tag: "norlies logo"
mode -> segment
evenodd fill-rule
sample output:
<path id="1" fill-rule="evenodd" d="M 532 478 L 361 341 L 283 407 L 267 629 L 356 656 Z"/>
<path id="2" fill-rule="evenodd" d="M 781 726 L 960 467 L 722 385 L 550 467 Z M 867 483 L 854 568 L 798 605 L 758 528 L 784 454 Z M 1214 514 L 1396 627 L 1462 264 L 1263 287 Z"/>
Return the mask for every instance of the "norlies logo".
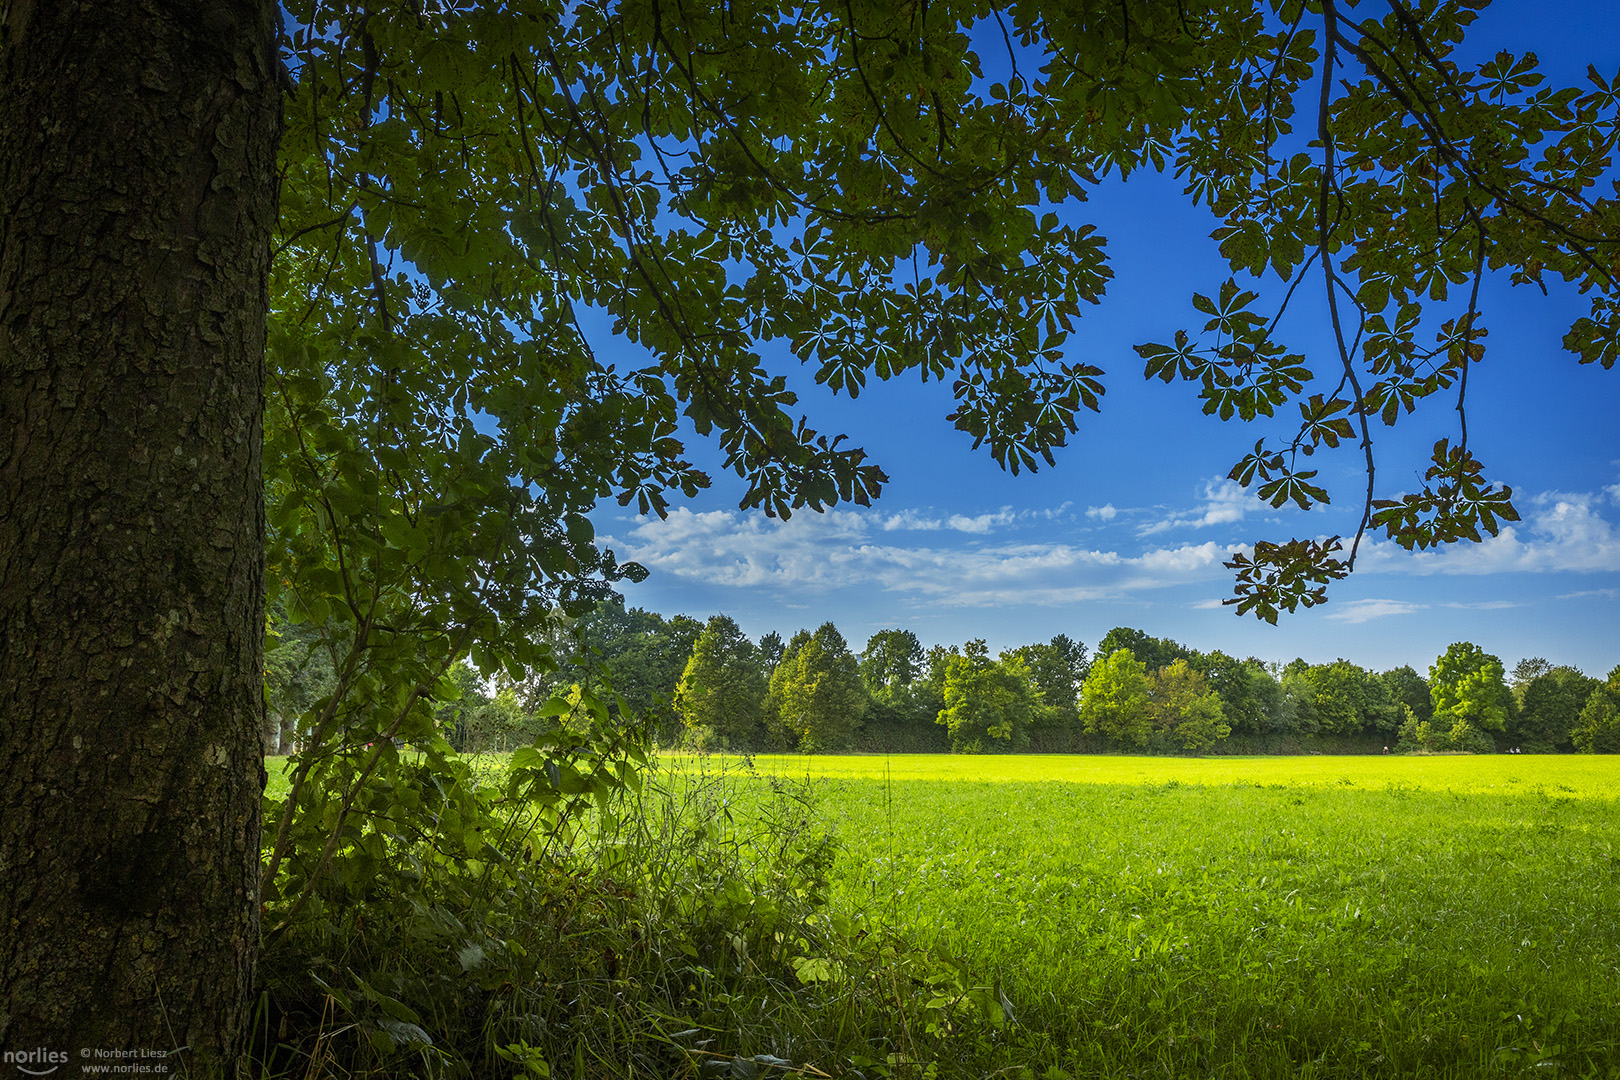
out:
<path id="1" fill-rule="evenodd" d="M 0 1063 L 15 1065 L 20 1072 L 31 1076 L 45 1076 L 56 1072 L 59 1067 L 68 1062 L 68 1054 L 64 1051 L 37 1048 L 31 1051 L 7 1050 L 0 1054 Z"/>

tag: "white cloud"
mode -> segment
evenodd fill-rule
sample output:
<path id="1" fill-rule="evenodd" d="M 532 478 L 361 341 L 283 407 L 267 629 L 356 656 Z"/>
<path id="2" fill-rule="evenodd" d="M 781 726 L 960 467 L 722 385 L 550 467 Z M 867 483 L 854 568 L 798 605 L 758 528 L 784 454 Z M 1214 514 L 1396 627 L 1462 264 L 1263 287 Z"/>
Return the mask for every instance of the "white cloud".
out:
<path id="1" fill-rule="evenodd" d="M 1386 539 L 1374 543 L 1366 549 L 1366 569 L 1421 574 L 1489 574 L 1515 572 L 1620 572 L 1620 532 L 1593 507 L 1598 500 L 1594 495 L 1550 492 L 1521 502 L 1529 511 L 1520 525 L 1505 525 L 1496 537 L 1487 537 L 1480 543 L 1463 542 L 1427 552 L 1408 553 Z"/>
<path id="2" fill-rule="evenodd" d="M 983 514 L 972 517 L 955 514 L 946 519 L 946 526 L 956 531 L 982 535 L 987 534 L 995 527 L 1012 524 L 1016 516 L 1010 507 L 1003 507 L 999 512 Z"/>
<path id="3" fill-rule="evenodd" d="M 681 508 L 662 521 L 636 519 L 622 535 L 601 537 L 622 558 L 635 560 L 657 572 L 714 585 L 775 590 L 787 596 L 809 591 L 853 587 L 878 589 L 934 604 L 973 606 L 1020 604 L 1055 606 L 1112 597 L 1218 577 L 1229 550 L 1212 542 L 1155 549 L 1132 555 L 1059 543 L 976 543 L 962 547 L 894 543 L 883 538 L 894 515 L 835 510 L 824 514 L 802 513 L 785 522 L 738 511 L 695 512 Z M 1019 515 L 1006 511 L 986 516 L 985 531 Z M 978 519 L 965 519 L 972 528 L 959 530 L 977 535 Z"/>
<path id="4" fill-rule="evenodd" d="M 1175 548 L 1151 550 L 1132 560 L 1150 571 L 1175 575 L 1179 575 L 1220 565 L 1230 553 L 1228 547 L 1209 542 L 1198 545 L 1185 545 Z"/>
<path id="5" fill-rule="evenodd" d="M 1205 482 L 1201 499 L 1202 505 L 1194 510 L 1172 514 L 1167 518 L 1140 526 L 1137 531 L 1139 536 L 1150 536 L 1176 529 L 1195 529 L 1241 521 L 1247 514 L 1268 509 L 1266 504 L 1229 478 Z"/>
<path id="6" fill-rule="evenodd" d="M 1359 624 L 1375 619 L 1389 616 L 1409 614 L 1429 606 L 1425 604 L 1387 599 L 1365 599 L 1345 602 L 1323 616 L 1328 620 L 1353 624 Z"/>
<path id="7" fill-rule="evenodd" d="M 764 589 L 780 602 L 801 601 L 807 593 L 855 588 L 882 594 L 919 607 L 1058 606 L 1139 595 L 1172 586 L 1197 584 L 1206 596 L 1230 577 L 1222 565 L 1233 549 L 1227 542 L 1155 543 L 1153 535 L 1173 526 L 1160 522 L 1141 531 L 1140 539 L 1112 549 L 1075 542 L 1079 533 L 1049 527 L 1081 517 L 1066 504 L 1053 508 L 951 514 L 927 508 L 886 511 L 851 508 L 796 515 L 785 523 L 753 512 L 676 510 L 665 520 L 628 518 L 616 535 L 600 538 L 623 558 L 638 561 L 661 575 L 728 588 Z M 1431 552 L 1407 553 L 1385 539 L 1363 543 L 1357 575 L 1485 575 L 1499 573 L 1620 573 L 1620 525 L 1602 515 L 1618 516 L 1602 494 L 1551 493 L 1519 500 L 1526 519 L 1481 544 L 1464 543 Z M 1168 520 L 1191 528 L 1239 521 L 1262 505 L 1228 480 L 1205 484 L 1203 506 Z M 1322 615 L 1338 623 L 1355 624 L 1416 612 L 1429 605 L 1413 599 L 1367 599 L 1334 604 Z M 1447 604 L 1433 598 L 1432 606 L 1488 611 L 1513 606 L 1513 601 L 1481 599 Z M 1562 598 L 1620 596 L 1609 579 L 1589 582 L 1594 587 Z M 1108 521 L 1134 512 L 1109 506 L 1087 508 L 1084 520 Z M 1214 599 L 1195 604 L 1201 610 L 1221 607 Z"/>
<path id="8" fill-rule="evenodd" d="M 1055 508 L 1014 510 L 1008 505 L 997 511 L 972 516 L 953 514 L 943 518 L 915 509 L 904 509 L 882 518 L 880 527 L 885 531 L 937 531 L 944 529 L 975 535 L 987 535 L 995 529 L 1022 522 L 1038 520 L 1053 521 L 1065 516 L 1072 503 L 1066 502 Z"/>
<path id="9" fill-rule="evenodd" d="M 937 518 L 928 517 L 913 509 L 904 509 L 884 519 L 881 526 L 884 531 L 906 530 L 923 531 L 936 531 L 943 527 L 943 523 Z"/>

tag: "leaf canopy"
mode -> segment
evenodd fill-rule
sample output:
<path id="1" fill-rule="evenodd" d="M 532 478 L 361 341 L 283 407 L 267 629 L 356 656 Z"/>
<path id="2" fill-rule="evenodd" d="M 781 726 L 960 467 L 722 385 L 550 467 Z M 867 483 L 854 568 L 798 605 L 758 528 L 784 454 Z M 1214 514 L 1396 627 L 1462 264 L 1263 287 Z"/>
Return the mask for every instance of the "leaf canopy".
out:
<path id="1" fill-rule="evenodd" d="M 1215 234 L 1235 276 L 1193 299 L 1204 324 L 1138 348 L 1150 376 L 1191 383 L 1212 416 L 1279 423 L 1230 474 L 1276 506 L 1315 507 L 1333 496 L 1313 454 L 1355 442 L 1366 468 L 1356 536 L 1261 541 L 1234 556 L 1237 610 L 1266 617 L 1323 601 L 1371 528 L 1414 548 L 1490 535 L 1519 515 L 1467 446 L 1466 374 L 1486 350 L 1477 284 L 1487 271 L 1539 285 L 1551 274 L 1593 294 L 1593 308 L 1564 341 L 1583 361 L 1612 365 L 1617 354 L 1614 199 L 1600 195 L 1620 121 L 1614 81 L 1591 70 L 1586 87 L 1547 88 L 1529 56 L 1500 55 L 1472 68 L 1457 59 L 1464 32 L 1485 0 L 1395 2 L 1376 19 L 1339 0 L 932 3 L 719 3 L 288 2 L 284 59 L 292 78 L 282 155 L 282 214 L 274 267 L 267 441 L 273 580 L 296 615 L 343 621 L 431 668 L 465 646 L 485 672 L 546 663 L 534 633 L 558 604 L 583 610 L 616 578 L 644 573 L 598 550 L 588 514 L 604 498 L 654 514 L 711 482 L 685 455 L 683 416 L 748 484 L 742 504 L 779 516 L 874 498 L 887 478 L 861 448 L 814 427 L 764 353 L 777 340 L 825 386 L 854 397 L 875 377 L 948 381 L 956 402 L 947 419 L 1014 473 L 1048 464 L 1104 393 L 1103 370 L 1083 355 L 1078 320 L 1111 279 L 1104 238 L 1083 217 L 1087 190 L 1143 168 L 1172 169 L 1224 222 Z M 1372 435 L 1444 391 L 1443 432 L 1420 492 L 1380 490 Z M 1338 354 L 1308 358 L 1285 341 L 1287 298 L 1273 311 L 1238 272 L 1324 289 L 1333 307 Z"/>

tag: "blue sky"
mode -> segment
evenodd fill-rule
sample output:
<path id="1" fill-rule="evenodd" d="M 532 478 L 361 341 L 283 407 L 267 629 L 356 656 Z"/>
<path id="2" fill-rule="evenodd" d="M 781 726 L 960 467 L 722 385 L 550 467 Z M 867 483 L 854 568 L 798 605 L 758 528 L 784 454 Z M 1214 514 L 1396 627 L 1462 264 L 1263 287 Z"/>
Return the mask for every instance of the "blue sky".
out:
<path id="1" fill-rule="evenodd" d="M 715 479 L 715 487 L 662 520 L 638 518 L 607 502 L 596 520 L 604 544 L 650 568 L 647 582 L 622 587 L 627 603 L 670 614 L 730 614 L 753 636 L 834 621 L 857 650 L 879 628 L 911 628 L 928 645 L 984 637 L 995 650 L 1066 633 L 1091 645 L 1116 624 L 1265 660 L 1346 658 L 1377 669 L 1408 663 L 1423 670 L 1453 641 L 1470 639 L 1511 664 L 1533 654 L 1601 675 L 1620 662 L 1620 373 L 1579 366 L 1558 344 L 1569 323 L 1587 307 L 1572 291 L 1541 293 L 1490 281 L 1484 291 L 1489 353 L 1470 375 L 1469 440 L 1494 480 L 1512 485 L 1524 520 L 1484 543 L 1413 556 L 1381 541 L 1365 547 L 1355 575 L 1333 587 L 1329 604 L 1267 625 L 1219 607 L 1232 585 L 1222 560 L 1252 541 L 1353 532 L 1356 506 L 1338 505 L 1310 512 L 1271 510 L 1221 477 L 1262 432 L 1204 416 L 1188 386 L 1145 382 L 1132 347 L 1191 323 L 1190 294 L 1212 291 L 1229 273 L 1208 236 L 1215 219 L 1191 206 L 1172 177 L 1142 175 L 1104 189 L 1072 214 L 1103 231 L 1116 275 L 1107 298 L 1080 323 L 1068 349 L 1109 372 L 1101 416 L 1088 415 L 1054 468 L 1012 478 L 943 419 L 952 408 L 948 387 L 909 381 L 871 387 L 854 403 L 819 389 L 783 350 L 771 353 L 794 384 L 815 427 L 847 433 L 885 468 L 891 481 L 872 508 L 843 507 L 782 522 L 736 508 L 743 489 L 700 439 L 691 448 Z M 1550 74 L 1574 80 L 1590 62 L 1608 74 L 1620 67 L 1620 4 L 1497 2 L 1471 34 L 1470 53 L 1535 50 Z M 1456 435 L 1449 403 L 1436 400 L 1400 426 L 1377 433 L 1381 496 L 1416 488 L 1434 439 Z M 1326 344 L 1322 314 L 1300 289 L 1288 316 L 1296 344 L 1318 358 Z M 1353 501 L 1361 461 L 1348 445 L 1320 463 L 1343 503 Z"/>

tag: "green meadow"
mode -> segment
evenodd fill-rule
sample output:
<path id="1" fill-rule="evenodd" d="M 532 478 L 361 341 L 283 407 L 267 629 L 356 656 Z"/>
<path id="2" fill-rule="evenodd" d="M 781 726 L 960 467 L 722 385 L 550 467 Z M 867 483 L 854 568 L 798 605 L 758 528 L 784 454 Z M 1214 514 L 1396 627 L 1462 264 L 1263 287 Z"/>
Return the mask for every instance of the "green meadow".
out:
<path id="1" fill-rule="evenodd" d="M 953 1029 L 933 1070 L 856 1052 L 818 1066 L 834 1076 L 1207 1077 L 1620 1077 L 1620 758 L 1597 756 L 1410 756 L 1213 759 L 1041 756 L 667 757 L 658 768 L 665 789 L 702 775 L 728 793 L 710 812 L 742 824 L 791 780 L 835 841 L 826 919 L 851 941 L 903 943 L 888 958 L 927 954 L 933 966 L 904 993 L 938 980 L 991 1021 Z M 884 976 L 843 971 L 844 980 Z"/>
<path id="2" fill-rule="evenodd" d="M 756 774 L 814 778 L 821 813 L 838 835 L 834 906 L 949 954 L 1004 995 L 1012 1038 L 1025 1040 L 1032 1057 L 1081 1076 L 1327 1076 L 1620 1075 L 1620 758 L 1499 756 L 1205 759 L 1028 756 L 916 756 L 891 757 L 757 757 L 750 762 Z"/>
<path id="3" fill-rule="evenodd" d="M 1425 755 L 1182 758 L 1157 756 L 1021 754 L 997 755 L 907 754 L 899 755 L 761 755 L 744 758 L 713 757 L 721 764 L 751 761 L 757 770 L 779 775 L 835 779 L 1006 782 L 1014 783 L 1161 784 L 1172 782 L 1207 786 L 1262 785 L 1395 787 L 1477 793 L 1546 790 L 1568 795 L 1609 799 L 1620 796 L 1620 758 L 1601 755 Z M 692 761 L 692 755 L 665 755 L 670 764 Z"/>

